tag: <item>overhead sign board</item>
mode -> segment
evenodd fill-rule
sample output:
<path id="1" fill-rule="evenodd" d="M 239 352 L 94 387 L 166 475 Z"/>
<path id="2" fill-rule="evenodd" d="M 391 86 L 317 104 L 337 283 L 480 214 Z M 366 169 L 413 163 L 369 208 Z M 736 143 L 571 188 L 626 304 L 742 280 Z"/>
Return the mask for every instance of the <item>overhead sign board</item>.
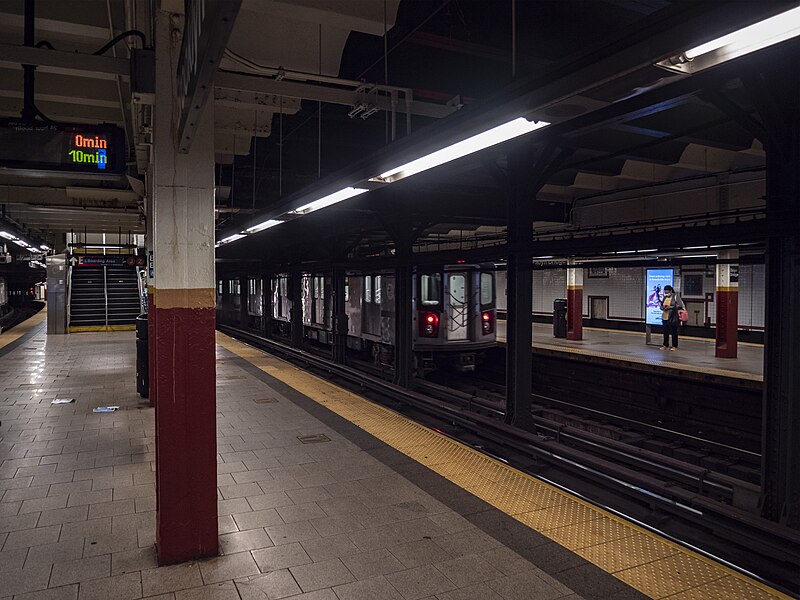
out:
<path id="1" fill-rule="evenodd" d="M 125 140 L 123 130 L 113 125 L 98 126 L 23 122 L 18 120 L 1 120 L 0 125 L 0 167 L 29 170 L 100 174 L 109 173 L 123 173 L 125 169 Z"/>
<path id="2" fill-rule="evenodd" d="M 664 297 L 664 288 L 667 286 L 674 286 L 674 269 L 646 269 L 646 276 L 645 299 L 645 316 L 647 325 L 662 325 L 662 316 L 661 301 Z"/>
<path id="3" fill-rule="evenodd" d="M 242 0 L 186 0 L 184 31 L 176 76 L 177 80 L 178 104 L 180 115 L 177 143 L 177 150 L 182 153 L 188 153 L 203 108 L 213 88 L 213 78 L 216 72 L 232 31 Z"/>
<path id="4" fill-rule="evenodd" d="M 141 256 L 120 254 L 110 254 L 106 255 L 76 255 L 77 261 L 74 266 L 133 266 L 144 267 L 146 262 L 145 257 Z"/>

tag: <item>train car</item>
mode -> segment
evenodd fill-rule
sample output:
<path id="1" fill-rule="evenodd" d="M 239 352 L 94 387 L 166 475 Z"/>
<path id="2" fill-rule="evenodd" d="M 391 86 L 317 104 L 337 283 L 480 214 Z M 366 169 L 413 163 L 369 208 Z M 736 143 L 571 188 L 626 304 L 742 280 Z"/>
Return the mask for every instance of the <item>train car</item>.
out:
<path id="1" fill-rule="evenodd" d="M 0 318 L 6 315 L 11 309 L 9 302 L 8 284 L 5 277 L 0 276 Z"/>
<path id="2" fill-rule="evenodd" d="M 460 264 L 416 271 L 414 276 L 412 305 L 413 347 L 417 372 L 429 372 L 439 366 L 448 365 L 462 371 L 474 370 L 484 351 L 496 344 L 495 282 L 493 265 L 472 265 Z M 394 359 L 395 283 L 393 273 L 378 272 L 347 276 L 345 288 L 345 308 L 348 319 L 347 345 L 351 349 L 370 355 L 377 366 L 392 366 Z M 304 338 L 326 345 L 333 343 L 332 322 L 332 284 L 330 277 L 320 274 L 307 274 L 302 278 L 301 297 Z M 278 275 L 269 282 L 272 301 L 271 321 L 273 334 L 289 336 L 292 302 L 287 275 Z"/>

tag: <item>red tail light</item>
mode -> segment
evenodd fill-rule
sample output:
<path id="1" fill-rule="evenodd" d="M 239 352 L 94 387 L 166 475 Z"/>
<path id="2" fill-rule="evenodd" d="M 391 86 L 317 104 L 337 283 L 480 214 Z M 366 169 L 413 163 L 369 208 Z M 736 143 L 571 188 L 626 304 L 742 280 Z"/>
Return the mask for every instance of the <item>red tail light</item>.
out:
<path id="1" fill-rule="evenodd" d="M 439 329 L 439 316 L 437 313 L 427 312 L 421 312 L 418 319 L 419 325 L 419 336 L 422 337 L 434 338 L 438 337 Z"/>
<path id="2" fill-rule="evenodd" d="M 493 311 L 485 311 L 481 313 L 482 331 L 484 335 L 490 334 L 494 332 L 495 328 L 495 320 Z"/>

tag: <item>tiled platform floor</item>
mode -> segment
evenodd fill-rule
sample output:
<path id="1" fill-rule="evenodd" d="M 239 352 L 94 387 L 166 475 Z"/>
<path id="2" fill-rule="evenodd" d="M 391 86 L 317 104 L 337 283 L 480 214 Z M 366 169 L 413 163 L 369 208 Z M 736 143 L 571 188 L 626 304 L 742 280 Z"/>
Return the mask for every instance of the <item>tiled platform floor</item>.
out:
<path id="1" fill-rule="evenodd" d="M 0 597 L 24 600 L 126 600 L 146 597 L 161 600 L 246 600 L 288 598 L 303 600 L 493 600 L 578 599 L 576 593 L 465 518 L 409 481 L 388 464 L 346 438 L 245 369 L 224 349 L 218 355 L 218 489 L 222 557 L 169 567 L 157 568 L 154 548 L 155 496 L 153 469 L 153 410 L 134 393 L 134 340 L 132 332 L 47 337 L 40 331 L 0 357 Z M 607 588 L 590 581 L 586 587 L 606 598 L 640 598 L 640 594 L 616 581 Z M 583 568 L 580 558 L 567 554 L 562 564 L 547 570 Z M 297 436 L 323 434 L 331 441 L 303 445 Z M 119 404 L 117 413 L 94 414 L 93 406 Z M 54 397 L 76 398 L 75 404 L 50 406 Z M 478 518 L 494 519 L 492 511 L 483 511 Z M 563 556 L 554 549 L 546 556 Z"/>
<path id="2" fill-rule="evenodd" d="M 552 325 L 535 323 L 533 327 L 533 346 L 551 350 L 592 354 L 596 353 L 614 359 L 660 365 L 671 368 L 710 372 L 718 375 L 755 380 L 759 381 L 763 380 L 763 346 L 754 344 L 739 344 L 737 359 L 723 359 L 715 357 L 715 345 L 713 339 L 690 338 L 681 337 L 679 341 L 679 350 L 674 352 L 659 349 L 662 338 L 661 332 L 652 334 L 652 345 L 645 345 L 645 334 L 637 332 L 617 331 L 602 329 L 584 328 L 584 340 L 576 341 L 554 338 Z M 506 321 L 500 319 L 497 324 L 497 341 L 506 342 Z"/>

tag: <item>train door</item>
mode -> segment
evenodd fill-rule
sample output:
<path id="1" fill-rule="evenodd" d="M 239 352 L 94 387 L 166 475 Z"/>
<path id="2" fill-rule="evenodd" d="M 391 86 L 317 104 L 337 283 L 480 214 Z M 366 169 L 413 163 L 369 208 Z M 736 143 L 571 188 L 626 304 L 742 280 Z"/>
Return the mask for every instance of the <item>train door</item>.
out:
<path id="1" fill-rule="evenodd" d="M 447 273 L 446 315 L 447 335 L 447 340 L 469 340 L 469 302 L 467 273 L 463 272 Z"/>

